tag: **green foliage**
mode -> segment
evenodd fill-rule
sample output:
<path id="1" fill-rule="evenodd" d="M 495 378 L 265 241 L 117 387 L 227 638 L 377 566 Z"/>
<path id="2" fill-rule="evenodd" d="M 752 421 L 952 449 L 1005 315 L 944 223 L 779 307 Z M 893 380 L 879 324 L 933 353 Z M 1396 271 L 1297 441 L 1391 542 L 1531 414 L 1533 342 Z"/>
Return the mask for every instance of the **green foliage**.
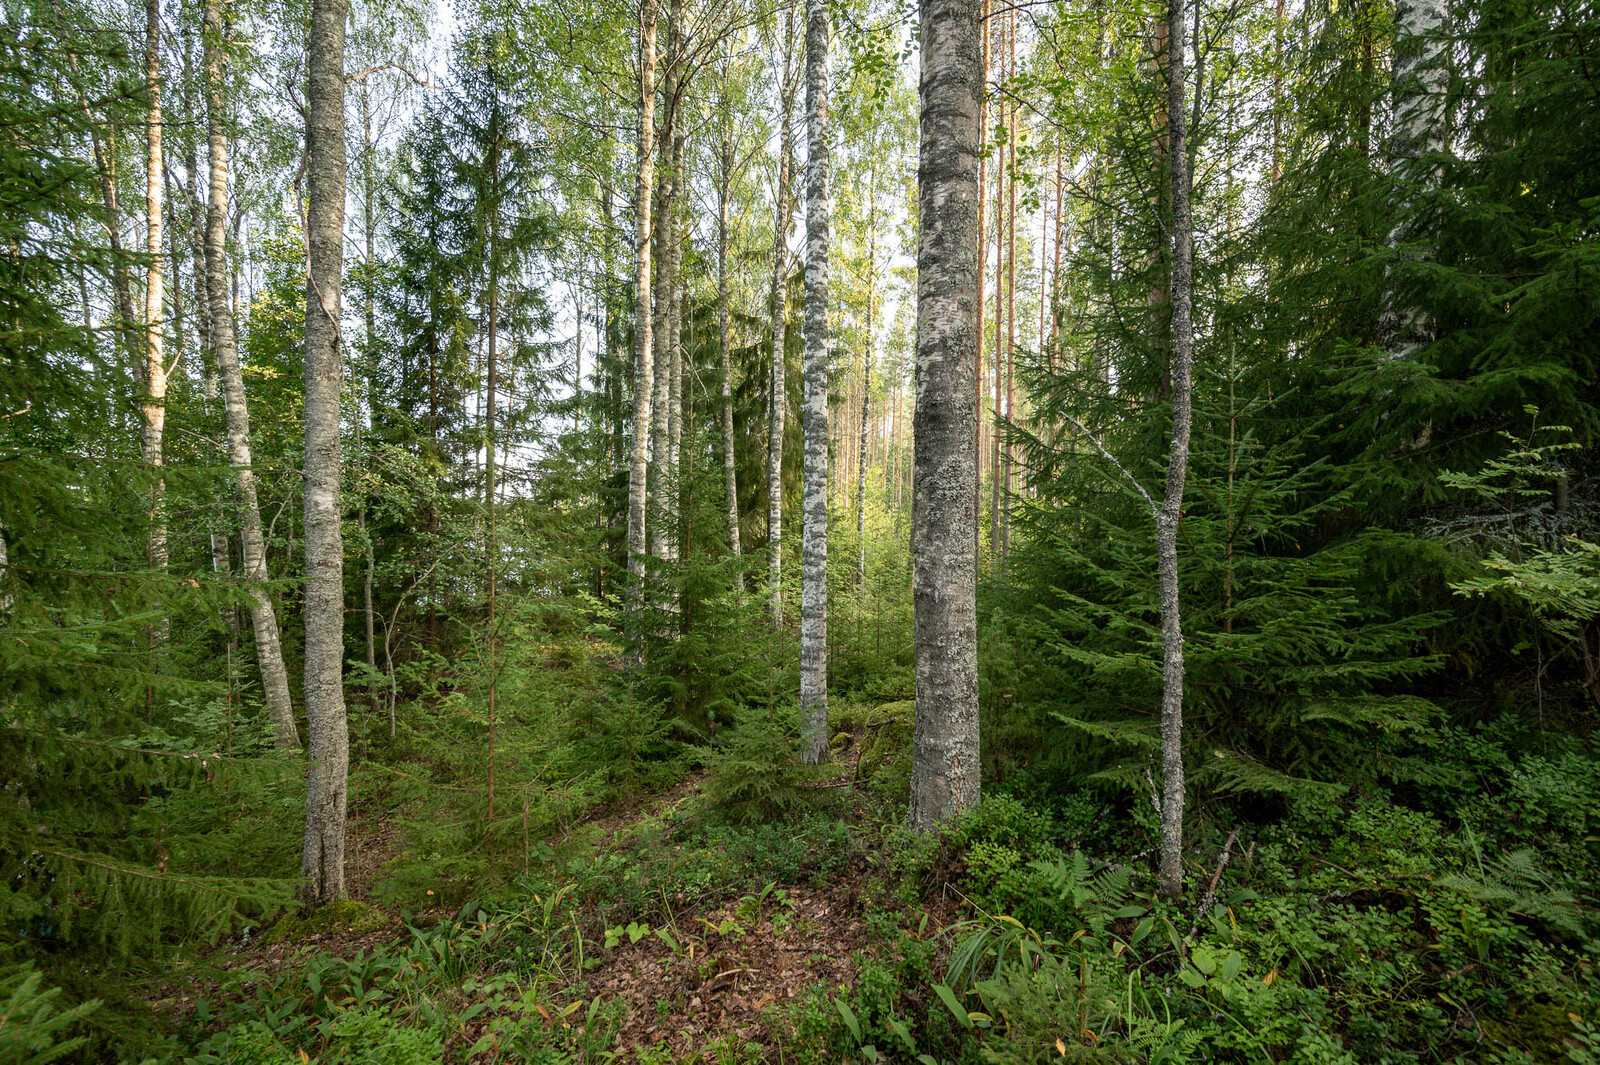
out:
<path id="1" fill-rule="evenodd" d="M 76 1025 L 100 1006 L 97 1000 L 83 1002 L 62 1011 L 55 1003 L 61 994 L 60 988 L 45 988 L 42 974 L 23 964 L 0 970 L 0 1029 L 0 1059 L 18 1065 L 39 1065 L 67 1058 L 85 1047 L 87 1038 L 69 1034 Z"/>

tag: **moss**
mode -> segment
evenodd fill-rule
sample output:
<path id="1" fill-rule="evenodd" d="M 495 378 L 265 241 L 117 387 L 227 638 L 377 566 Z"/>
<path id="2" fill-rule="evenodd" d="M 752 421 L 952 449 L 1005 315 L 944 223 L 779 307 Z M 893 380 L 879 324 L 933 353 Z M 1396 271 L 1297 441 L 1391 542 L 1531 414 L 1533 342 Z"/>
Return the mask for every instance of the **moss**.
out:
<path id="1" fill-rule="evenodd" d="M 337 899 L 312 910 L 289 915 L 278 921 L 266 935 L 263 942 L 269 944 L 294 941 L 315 935 L 336 932 L 359 936 L 382 929 L 390 923 L 389 916 L 377 908 L 353 899 Z"/>

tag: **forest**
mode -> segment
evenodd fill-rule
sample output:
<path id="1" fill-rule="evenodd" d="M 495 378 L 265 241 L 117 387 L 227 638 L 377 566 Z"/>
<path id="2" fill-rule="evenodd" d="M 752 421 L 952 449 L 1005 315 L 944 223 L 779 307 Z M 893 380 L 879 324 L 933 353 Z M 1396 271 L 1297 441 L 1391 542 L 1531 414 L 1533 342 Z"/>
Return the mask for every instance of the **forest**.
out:
<path id="1" fill-rule="evenodd" d="M 442 1065 L 446 1063 L 1600 1065 L 1600 182 L 1600 7 L 1563 0 L 0 0 L 0 1063 Z"/>

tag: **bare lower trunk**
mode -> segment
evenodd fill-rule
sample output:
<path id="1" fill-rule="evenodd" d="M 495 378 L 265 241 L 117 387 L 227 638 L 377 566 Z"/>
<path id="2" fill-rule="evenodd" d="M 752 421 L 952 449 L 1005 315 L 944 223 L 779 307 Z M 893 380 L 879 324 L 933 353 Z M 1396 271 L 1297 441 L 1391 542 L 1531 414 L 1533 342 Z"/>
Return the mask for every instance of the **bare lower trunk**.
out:
<path id="1" fill-rule="evenodd" d="M 652 0 L 642 0 L 639 57 L 640 81 L 637 177 L 635 201 L 634 341 L 632 443 L 629 472 L 628 525 L 628 563 L 633 585 L 630 595 L 630 607 L 636 610 L 642 605 L 647 545 L 647 503 L 649 436 L 652 414 L 653 367 L 652 362 L 651 261 L 654 130 L 656 43 L 656 9 Z"/>
<path id="2" fill-rule="evenodd" d="M 670 238 L 669 281 L 670 300 L 668 332 L 671 356 L 671 371 L 667 391 L 667 435 L 665 512 L 668 523 L 666 557 L 675 560 L 679 557 L 681 510 L 680 454 L 684 423 L 683 384 L 686 369 L 682 326 L 685 289 L 681 279 L 683 233 L 681 197 L 676 199 L 664 233 Z M 685 139 L 681 129 L 675 132 L 672 163 L 677 185 L 681 188 L 686 186 Z"/>
<path id="3" fill-rule="evenodd" d="M 676 249 L 675 205 L 681 179 L 675 167 L 674 142 L 681 70 L 681 1 L 669 4 L 663 60 L 663 107 L 658 134 L 659 168 L 656 195 L 654 346 L 658 355 L 653 385 L 650 454 L 653 513 L 649 552 L 656 558 L 671 558 L 675 532 L 673 517 L 675 492 L 670 461 L 671 393 L 676 377 L 673 313 L 675 293 L 674 256 Z"/>
<path id="4" fill-rule="evenodd" d="M 782 578 L 783 460 L 787 398 L 785 378 L 785 359 L 787 304 L 786 270 L 788 253 L 789 203 L 791 115 L 797 82 L 792 62 L 793 14 L 786 12 L 782 43 L 784 72 L 780 91 L 779 154 L 776 190 L 776 219 L 774 240 L 771 293 L 773 335 L 768 462 L 769 501 L 768 528 L 770 614 L 774 628 L 782 625 L 784 600 Z"/>
<path id="5" fill-rule="evenodd" d="M 804 383 L 805 389 L 801 644 L 801 708 L 806 721 L 801 756 L 810 765 L 826 760 L 829 749 L 827 695 L 827 590 L 829 446 L 829 344 L 828 317 L 831 220 L 828 79 L 829 31 L 827 0 L 806 0 L 806 60 L 808 151 L 806 179 L 807 219 Z"/>
<path id="6" fill-rule="evenodd" d="M 977 345 L 976 328 L 979 117 L 982 98 L 979 8 L 968 0 L 925 0 L 921 9 L 919 220 L 912 547 L 916 700 L 909 824 L 924 832 L 978 803 L 980 792 L 977 667 L 975 446 L 976 396 L 973 387 Z"/>
<path id="7" fill-rule="evenodd" d="M 163 163 L 160 52 L 160 0 L 146 0 L 145 73 L 148 104 L 146 127 L 147 165 L 145 195 L 147 265 L 144 316 L 144 394 L 141 404 L 141 457 L 151 472 L 148 524 L 148 560 L 153 569 L 167 569 L 168 553 L 164 479 L 161 475 L 167 382 L 164 347 L 163 202 Z M 152 634 L 158 638 L 165 634 L 166 624 L 164 620 L 152 627 Z"/>
<path id="8" fill-rule="evenodd" d="M 731 370 L 727 264 L 729 205 L 734 160 L 731 130 L 725 126 L 719 154 L 717 294 L 720 368 L 721 372 L 721 411 L 725 491 L 729 542 L 731 553 L 736 557 L 741 555 L 740 523 L 738 502 Z M 724 123 L 731 122 L 731 117 L 724 114 Z"/>
<path id="9" fill-rule="evenodd" d="M 266 705 L 278 747 L 297 749 L 300 745 L 274 608 L 266 587 L 268 579 L 265 543 L 253 467 L 247 399 L 238 352 L 236 326 L 229 289 L 229 270 L 226 249 L 226 206 L 228 199 L 228 150 L 223 125 L 223 26 L 220 0 L 206 0 L 204 48 L 210 190 L 206 212 L 205 271 L 214 351 L 223 391 L 227 448 L 234 473 L 244 576 L 247 582 L 254 639 Z"/>
<path id="10" fill-rule="evenodd" d="M 1157 517 L 1158 578 L 1160 587 L 1163 670 L 1161 737 L 1163 771 L 1160 852 L 1160 892 L 1169 899 L 1180 896 L 1183 884 L 1182 852 L 1185 787 L 1182 751 L 1184 659 L 1179 593 L 1177 538 L 1188 462 L 1191 420 L 1192 362 L 1191 215 L 1187 155 L 1183 0 L 1173 0 L 1169 16 L 1168 107 L 1172 215 L 1170 296 L 1171 302 L 1170 335 L 1172 391 L 1172 433 L 1164 499 Z"/>
<path id="11" fill-rule="evenodd" d="M 344 52 L 347 0 L 312 0 L 308 53 L 309 84 L 306 128 L 308 273 L 305 330 L 304 470 L 305 618 L 305 696 L 310 739 L 306 826 L 302 871 L 305 901 L 319 902 L 344 896 L 344 854 L 348 764 L 348 732 L 342 684 L 343 646 L 343 603 L 340 486 L 341 282 L 346 165 L 344 117 Z"/>

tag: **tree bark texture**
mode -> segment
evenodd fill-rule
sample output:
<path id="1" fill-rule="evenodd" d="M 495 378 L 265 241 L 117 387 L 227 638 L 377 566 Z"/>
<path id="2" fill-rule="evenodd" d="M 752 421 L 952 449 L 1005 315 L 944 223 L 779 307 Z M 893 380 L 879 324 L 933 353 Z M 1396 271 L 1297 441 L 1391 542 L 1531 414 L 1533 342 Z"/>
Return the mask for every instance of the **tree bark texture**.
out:
<path id="1" fill-rule="evenodd" d="M 302 891 L 307 902 L 320 902 L 344 896 L 344 858 L 348 757 L 348 733 L 342 683 L 343 649 L 343 605 L 340 481 L 341 291 L 346 174 L 344 50 L 348 0 L 313 0 L 307 53 L 309 76 L 306 135 L 308 276 L 306 293 L 303 508 L 305 565 L 305 652 L 304 689 L 309 728 L 309 765 Z"/>
<path id="2" fill-rule="evenodd" d="M 162 91 L 160 60 L 160 0 L 146 0 L 145 75 L 148 104 L 146 119 L 146 175 L 145 198 L 147 262 L 144 315 L 144 393 L 141 404 L 141 456 L 151 475 L 147 541 L 148 561 L 153 569 L 167 569 L 168 551 L 163 478 L 162 474 L 167 372 L 164 359 L 163 190 L 164 185 Z M 165 634 L 165 621 L 154 626 L 152 632 Z"/>
<path id="3" fill-rule="evenodd" d="M 771 291 L 773 326 L 768 464 L 768 532 L 770 617 L 774 627 L 782 626 L 784 603 L 782 573 L 783 513 L 783 463 L 787 401 L 785 358 L 787 315 L 787 273 L 789 217 L 789 188 L 791 164 L 792 109 L 798 81 L 793 68 L 792 46 L 793 36 L 792 13 L 786 13 L 781 46 L 783 53 L 783 78 L 780 91 L 779 154 L 775 196 L 776 204 Z"/>
<path id="4" fill-rule="evenodd" d="M 1396 191 L 1390 204 L 1392 223 L 1387 242 L 1407 262 L 1424 262 L 1432 257 L 1433 251 L 1421 240 L 1417 221 L 1419 196 L 1437 187 L 1441 175 L 1437 159 L 1448 149 L 1447 101 L 1449 74 L 1447 59 L 1449 12 L 1447 0 L 1397 0 L 1395 7 L 1395 37 L 1391 89 L 1394 123 L 1389 149 Z M 1430 315 L 1391 286 L 1386 291 L 1380 333 L 1385 348 L 1396 358 L 1412 358 L 1433 341 L 1435 329 Z"/>
<path id="5" fill-rule="evenodd" d="M 979 124 L 983 95 L 979 7 L 968 0 L 925 0 L 921 9 L 919 219 L 912 545 L 916 702 L 909 824 L 925 832 L 978 803 L 980 795 L 977 664 L 975 443 L 978 259 L 977 247 Z"/>
<path id="6" fill-rule="evenodd" d="M 226 207 L 228 200 L 228 146 L 223 121 L 224 28 L 220 0 L 204 0 L 204 58 L 210 191 L 206 210 L 205 275 L 215 355 L 223 393 L 226 441 L 233 472 L 241 539 L 243 572 L 247 583 L 253 632 L 264 696 L 278 747 L 298 748 L 300 744 L 274 607 L 267 588 L 266 550 L 253 465 L 247 399 L 237 345 L 237 330 L 229 290 L 229 269 L 226 250 Z"/>
<path id="7" fill-rule="evenodd" d="M 827 0 L 806 0 L 806 60 L 808 155 L 806 174 L 807 220 L 804 341 L 804 437 L 801 642 L 801 708 L 806 721 L 801 756 L 809 765 L 823 762 L 828 756 L 827 667 L 827 580 L 829 457 L 829 342 L 828 321 L 831 220 L 828 80 L 829 28 Z"/>
<path id="8" fill-rule="evenodd" d="M 652 418 L 653 364 L 652 354 L 651 255 L 655 135 L 654 125 L 657 18 L 654 0 L 640 0 L 638 169 L 635 198 L 634 277 L 633 437 L 629 471 L 628 526 L 628 564 L 632 582 L 630 605 L 636 611 L 643 603 L 647 537 L 647 500 L 649 441 Z"/>
<path id="9" fill-rule="evenodd" d="M 1166 898 L 1178 898 L 1183 884 L 1182 856 L 1185 785 L 1182 749 L 1183 725 L 1184 642 L 1181 623 L 1177 544 L 1190 444 L 1192 386 L 1192 330 L 1191 221 L 1185 100 L 1185 31 L 1183 0 L 1172 0 L 1169 17 L 1168 98 L 1167 111 L 1172 212 L 1170 262 L 1170 341 L 1172 392 L 1172 432 L 1163 503 L 1157 516 L 1157 543 L 1163 658 L 1163 688 L 1161 714 L 1162 783 L 1159 889 Z"/>

